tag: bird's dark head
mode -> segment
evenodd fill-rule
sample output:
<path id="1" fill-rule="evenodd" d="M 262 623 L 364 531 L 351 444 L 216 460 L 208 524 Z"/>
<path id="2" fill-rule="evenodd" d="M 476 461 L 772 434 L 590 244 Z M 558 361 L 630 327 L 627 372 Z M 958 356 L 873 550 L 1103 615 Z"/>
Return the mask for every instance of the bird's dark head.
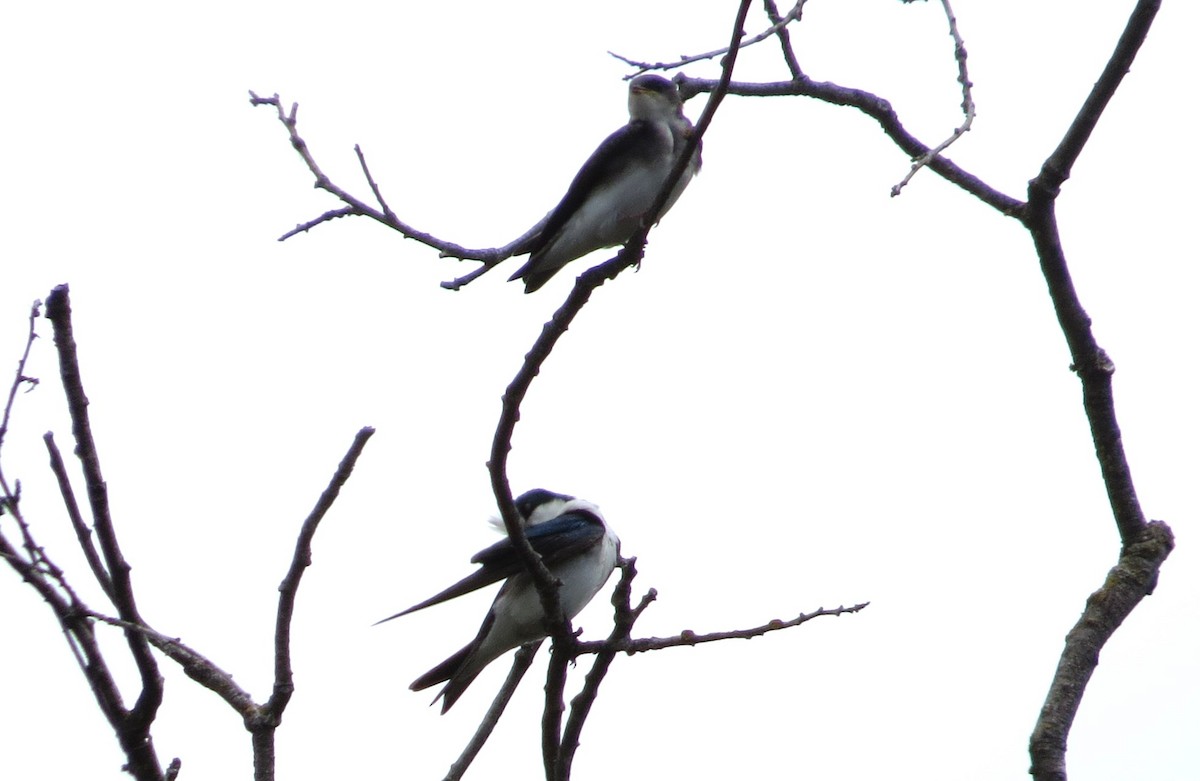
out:
<path id="1" fill-rule="evenodd" d="M 682 104 L 675 84 L 666 78 L 653 74 L 643 74 L 630 81 L 629 94 L 629 112 L 632 119 L 643 120 L 666 119 L 676 114 Z"/>
<path id="2" fill-rule="evenodd" d="M 527 491 L 516 498 L 514 503 L 523 523 L 527 526 L 550 520 L 561 514 L 563 507 L 575 497 L 550 491 L 542 488 L 538 488 Z"/>

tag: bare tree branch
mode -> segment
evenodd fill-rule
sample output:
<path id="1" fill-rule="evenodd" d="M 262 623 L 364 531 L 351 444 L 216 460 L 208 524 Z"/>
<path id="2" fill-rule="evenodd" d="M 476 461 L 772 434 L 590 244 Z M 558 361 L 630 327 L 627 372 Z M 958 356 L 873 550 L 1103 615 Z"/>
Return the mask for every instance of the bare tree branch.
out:
<path id="1" fill-rule="evenodd" d="M 663 71 L 676 69 L 694 63 L 721 57 L 734 50 L 732 45 L 699 54 L 683 56 L 672 62 L 646 62 L 634 60 L 625 56 L 609 51 L 609 55 L 638 70 L 631 77 L 650 71 Z M 780 17 L 771 0 L 767 0 L 775 15 L 771 17 L 772 25 L 765 30 L 743 41 L 745 34 L 744 30 L 740 30 L 737 48 L 745 49 L 783 32 L 790 23 L 801 18 L 802 10 L 806 0 L 800 0 L 784 16 Z"/>
<path id="2" fill-rule="evenodd" d="M 772 23 L 781 47 L 781 55 L 784 59 L 791 75 L 794 79 L 801 78 L 803 74 L 797 59 L 790 37 L 784 17 L 780 16 L 776 3 L 772 0 L 764 0 L 764 11 Z M 789 14 L 799 21 L 804 0 L 795 5 Z"/>
<path id="3" fill-rule="evenodd" d="M 1139 504 L 1117 424 L 1112 388 L 1113 363 L 1096 342 L 1091 330 L 1091 321 L 1076 293 L 1061 244 L 1055 213 L 1055 204 L 1061 185 L 1066 179 L 1106 106 L 1130 68 L 1159 7 L 1157 0 L 1138 2 L 1107 65 L 1063 139 L 1043 165 L 1040 174 L 1030 182 L 1028 207 L 1022 221 L 1032 234 L 1056 313 L 1069 347 L 1074 369 L 1083 385 L 1084 405 L 1109 499 L 1123 543 L 1128 545 L 1139 539 L 1146 522 Z"/>
<path id="4" fill-rule="evenodd" d="M 117 627 L 142 633 L 155 648 L 180 666 L 184 673 L 190 678 L 219 696 L 245 719 L 254 718 L 258 707 L 249 693 L 236 684 L 232 676 L 195 649 L 182 642 L 180 638 L 167 636 L 146 625 L 129 623 L 120 619 L 88 610 L 87 615 L 94 619 Z"/>
<path id="5" fill-rule="evenodd" d="M 731 639 L 751 639 L 771 632 L 795 627 L 822 616 L 838 616 L 849 613 L 856 613 L 868 607 L 870 602 L 854 604 L 849 607 L 841 606 L 831 609 L 820 608 L 810 613 L 802 613 L 795 618 L 786 621 L 774 619 L 762 625 L 744 629 L 720 631 L 702 634 L 686 630 L 677 635 L 664 638 L 654 637 L 626 640 L 609 649 L 607 642 L 590 642 L 580 643 L 577 650 L 581 653 L 597 653 L 608 650 L 620 653 L 633 654 L 681 646 L 691 646 Z"/>
<path id="6" fill-rule="evenodd" d="M 799 96 L 810 97 L 832 104 L 856 108 L 877 121 L 887 136 L 912 159 L 918 159 L 930 153 L 930 148 L 906 130 L 889 101 L 864 90 L 845 87 L 831 82 L 818 82 L 804 76 L 789 81 L 764 83 L 734 82 L 729 85 L 728 94 L 748 97 Z M 997 190 L 945 157 L 940 155 L 930 160 L 928 167 L 944 178 L 1007 216 L 1018 216 L 1025 204 Z M 709 92 L 716 88 L 717 81 L 678 76 L 682 88 L 698 92 Z"/>
<path id="7" fill-rule="evenodd" d="M 727 90 L 736 61 L 750 0 L 742 0 L 736 16 L 728 53 L 723 62 L 721 80 L 712 92 L 692 135 L 663 184 L 655 202 L 645 215 L 640 228 L 615 257 L 581 274 L 567 299 L 546 325 L 525 358 L 522 366 L 502 396 L 502 410 L 493 439 L 488 468 L 494 495 L 507 532 L 525 568 L 537 588 L 554 642 L 546 683 L 546 703 L 543 715 L 543 754 L 548 781 L 566 778 L 560 759 L 564 687 L 568 661 L 572 658 L 575 640 L 570 622 L 563 613 L 556 580 L 528 543 L 513 501 L 507 474 L 507 460 L 522 401 L 543 363 L 596 288 L 628 267 L 640 263 L 648 235 L 707 129 Z"/>
<path id="8" fill-rule="evenodd" d="M 543 641 L 538 641 L 521 647 L 514 655 L 513 664 L 505 681 L 482 720 L 471 740 L 457 760 L 453 764 L 443 781 L 458 781 L 466 771 L 490 736 L 519 684 L 530 666 Z"/>
<path id="9" fill-rule="evenodd" d="M 583 727 L 591 711 L 592 706 L 616 654 L 612 649 L 620 641 L 628 639 L 633 626 L 637 619 L 655 597 L 653 589 L 645 596 L 637 608 L 630 608 L 632 582 L 636 575 L 636 557 L 620 558 L 618 563 L 622 574 L 611 600 L 614 607 L 614 624 L 604 649 L 598 652 L 585 678 L 584 685 L 571 703 L 571 711 L 563 731 L 556 771 L 558 778 L 566 779 L 570 777 L 574 757 L 579 745 Z"/>
<path id="10" fill-rule="evenodd" d="M 948 21 L 950 34 L 955 42 L 954 57 L 958 67 L 957 79 L 961 87 L 963 98 L 961 105 L 965 120 L 954 130 L 950 136 L 928 152 L 915 160 L 911 169 L 904 179 L 892 188 L 891 196 L 897 196 L 919 170 L 930 164 L 937 157 L 971 128 L 975 115 L 975 106 L 971 92 L 972 86 L 967 70 L 967 53 L 964 41 L 958 30 L 957 20 L 948 0 L 941 0 L 944 11 Z"/>
<path id="11" fill-rule="evenodd" d="M 482 267 L 461 278 L 442 284 L 448 289 L 458 289 L 509 257 L 521 253 L 523 246 L 541 230 L 544 219 L 520 237 L 503 247 L 483 249 L 469 249 L 418 230 L 397 218 L 384 199 L 380 188 L 371 175 L 361 148 L 356 145 L 355 152 L 365 177 L 380 208 L 373 207 L 337 185 L 323 172 L 313 156 L 306 141 L 299 135 L 297 127 L 298 104 L 294 103 L 287 113 L 278 94 L 264 98 L 250 91 L 250 101 L 253 106 L 274 106 L 279 120 L 287 130 L 291 143 L 315 178 L 314 186 L 330 193 L 345 203 L 345 207 L 328 211 L 313 220 L 300 224 L 280 237 L 282 241 L 323 223 L 346 216 L 363 216 L 371 218 L 411 239 L 418 241 L 439 251 L 439 256 L 484 262 Z"/>
<path id="12" fill-rule="evenodd" d="M 1056 196 L 1060 185 L 1068 178 L 1074 163 L 1083 149 L 1106 107 L 1129 70 L 1147 35 L 1161 5 L 1160 0 L 1138 0 L 1114 50 L 1101 75 L 1059 145 L 1045 162 L 1039 175 L 1030 185 L 1031 192 L 1036 189 L 1048 199 Z"/>
<path id="13" fill-rule="evenodd" d="M 1067 636 L 1064 650 L 1030 740 L 1031 774 L 1036 781 L 1067 781 L 1066 760 L 1067 739 L 1074 719 L 1103 647 L 1116 630 L 1143 598 L 1153 590 L 1161 566 L 1174 546 L 1173 534 L 1165 523 L 1154 521 L 1147 525 L 1140 539 L 1125 546 L 1117 565 L 1110 570 L 1101 588 L 1089 597 L 1083 614 Z"/>
<path id="14" fill-rule="evenodd" d="M 61 377 L 66 395 L 78 455 L 82 467 L 95 530 L 106 569 L 111 579 L 115 606 L 120 618 L 134 624 L 144 623 L 138 611 L 130 577 L 130 566 L 120 550 L 110 512 L 106 485 L 103 478 L 87 409 L 88 403 L 82 384 L 72 327 L 68 286 L 60 285 L 52 291 L 46 302 L 46 317 L 53 324 Z M 163 680 L 144 634 L 126 630 L 125 638 L 141 679 L 141 691 L 134 705 L 116 727 L 130 761 L 131 771 L 149 778 L 162 778 L 162 770 L 151 746 L 150 727 L 162 702 Z"/>
<path id="15" fill-rule="evenodd" d="M 115 603 L 115 593 L 111 578 L 100 557 L 92 540 L 92 530 L 84 521 L 64 463 L 51 431 L 43 436 L 50 458 L 50 466 L 58 484 L 62 500 L 82 551 L 95 579 L 111 602 Z"/>
<path id="16" fill-rule="evenodd" d="M 53 323 L 63 382 L 100 547 L 98 552 L 77 504 L 61 454 L 49 432 L 44 438 L 65 507 L 92 574 L 113 603 L 118 614 L 115 618 L 93 610 L 80 600 L 62 572 L 37 543 L 22 514 L 18 499 L 0 469 L 0 486 L 4 490 L 0 513 L 11 515 L 21 533 L 26 556 L 0 531 L 0 556 L 40 594 L 61 622 L 69 645 L 101 709 L 115 731 L 128 760 L 127 770 L 140 781 L 168 781 L 179 775 L 180 761 L 174 760 L 162 771 L 149 733 L 162 697 L 162 679 L 153 656 L 142 658 L 152 646 L 180 665 L 189 677 L 218 694 L 241 716 L 253 738 L 256 781 L 268 781 L 274 777 L 274 733 L 293 690 L 290 654 L 290 627 L 303 570 L 311 563 L 312 541 L 319 523 L 346 482 L 373 429 L 365 427 L 359 433 L 300 530 L 292 562 L 281 586 L 274 648 L 276 677 L 272 693 L 265 705 L 256 704 L 250 694 L 235 684 L 231 675 L 191 647 L 148 626 L 136 610 L 128 564 L 122 556 L 108 508 L 107 495 L 90 426 L 70 316 L 69 291 L 65 285 L 54 289 L 47 301 L 46 316 Z M 127 710 L 95 637 L 93 619 L 122 629 L 144 683 L 135 707 Z M 10 414 L 16 388 L 26 382 L 21 359 L 4 419 Z M 25 358 L 34 337 L 32 317 Z"/>
<path id="17" fill-rule="evenodd" d="M 26 342 L 21 357 L 18 361 L 14 382 L 10 386 L 2 417 L 0 417 L 0 446 L 2 446 L 8 429 L 15 400 L 19 387 L 23 384 L 29 384 L 31 389 L 39 383 L 37 379 L 26 376 L 25 369 L 34 341 L 37 337 L 36 330 L 36 320 L 40 315 L 41 301 L 35 301 L 31 308 Z"/>
<path id="18" fill-rule="evenodd" d="M 1122 555 L 1099 591 L 1090 597 L 1082 617 L 1068 637 L 1046 700 L 1030 740 L 1031 773 L 1037 781 L 1065 781 L 1067 736 L 1102 647 L 1142 598 L 1152 592 L 1161 566 L 1175 544 L 1169 526 L 1159 521 L 1147 523 L 1138 500 L 1116 416 L 1111 378 L 1116 368 L 1092 334 L 1091 322 L 1074 288 L 1058 230 L 1055 208 L 1060 188 L 1143 43 L 1160 5 L 1156 0 L 1138 2 L 1102 74 L 1060 143 L 1029 185 L 1029 201 L 1021 220 L 1030 232 L 1059 322 L 1071 353 L 1072 367 L 1081 381 L 1084 407 L 1113 516 L 1122 542 Z"/>
<path id="19" fill-rule="evenodd" d="M 1113 364 L 1092 336 L 1090 321 L 1076 293 L 1065 259 L 1055 215 L 1055 200 L 1102 113 L 1131 66 L 1157 12 L 1158 0 L 1138 1 L 1110 59 L 1065 136 L 1030 183 L 1027 204 L 999 192 L 941 155 L 946 146 L 969 129 L 974 113 L 964 45 L 948 1 L 943 3 L 955 43 L 955 57 L 963 90 L 964 123 L 943 143 L 931 150 L 906 131 L 889 102 L 869 92 L 809 80 L 789 58 L 790 46 L 783 51 L 793 77 L 790 82 L 767 84 L 732 84 L 729 92 L 746 96 L 805 95 L 838 105 L 852 106 L 877 120 L 888 136 L 916 161 L 910 175 L 893 190 L 893 195 L 924 165 L 1002 213 L 1019 219 L 1032 235 L 1054 307 L 1071 353 L 1072 367 L 1082 382 L 1085 411 L 1123 547 L 1121 560 L 1102 589 L 1091 599 L 1080 623 L 1068 638 L 1051 690 L 1031 741 L 1032 773 L 1038 781 L 1065 781 L 1066 736 L 1100 648 L 1136 603 L 1153 588 L 1159 567 L 1174 545 L 1169 528 L 1160 522 L 1147 524 L 1138 501 L 1117 423 L 1112 391 Z M 682 79 L 688 90 L 705 91 L 717 88 L 711 81 Z M 692 639 L 691 634 L 666 640 L 671 645 Z"/>
<path id="20" fill-rule="evenodd" d="M 279 587 L 280 594 L 277 613 L 275 637 L 275 679 L 272 693 L 266 704 L 256 709 L 256 713 L 246 721 L 247 729 L 251 731 L 255 755 L 255 781 L 267 781 L 274 778 L 274 732 L 281 722 L 282 715 L 294 691 L 294 685 L 291 664 L 291 625 L 298 589 L 305 569 L 311 564 L 312 542 L 320 522 L 331 507 L 353 470 L 357 460 L 374 431 L 372 427 L 363 427 L 356 435 L 352 444 L 311 512 L 302 525 L 290 567 Z"/>

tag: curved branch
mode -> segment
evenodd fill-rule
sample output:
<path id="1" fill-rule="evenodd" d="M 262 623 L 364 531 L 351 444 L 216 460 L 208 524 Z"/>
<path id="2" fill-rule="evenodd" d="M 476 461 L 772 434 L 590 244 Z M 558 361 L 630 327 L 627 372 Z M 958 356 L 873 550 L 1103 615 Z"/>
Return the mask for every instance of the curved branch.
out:
<path id="1" fill-rule="evenodd" d="M 877 121 L 886 135 L 912 159 L 918 159 L 929 154 L 932 149 L 906 130 L 890 102 L 870 92 L 842 86 L 831 82 L 818 82 L 805 76 L 789 81 L 764 83 L 734 82 L 729 85 L 728 94 L 748 97 L 797 96 L 811 97 L 831 104 L 855 108 Z M 940 154 L 930 160 L 928 167 L 944 178 L 1007 216 L 1018 216 L 1024 207 L 1024 203 L 997 190 Z M 717 81 L 679 76 L 681 86 L 699 93 L 716 89 Z"/>
<path id="2" fill-rule="evenodd" d="M 891 196 L 897 196 L 919 170 L 927 166 L 944 151 L 971 129 L 975 115 L 975 106 L 971 91 L 973 85 L 969 78 L 967 67 L 967 53 L 964 41 L 958 29 L 957 19 L 948 0 L 942 0 L 943 8 L 948 21 L 950 34 L 954 41 L 954 57 L 958 70 L 957 79 L 961 87 L 963 98 L 961 105 L 964 116 L 963 122 L 955 128 L 951 135 L 931 150 L 915 160 L 909 172 L 904 179 L 892 188 Z"/>
<path id="3" fill-rule="evenodd" d="M 767 13 L 772 23 L 770 27 L 752 37 L 742 41 L 745 34 L 739 26 L 738 33 L 738 43 L 699 54 L 684 56 L 674 62 L 659 62 L 653 63 L 634 60 L 625 56 L 609 51 L 610 56 L 636 69 L 635 76 L 650 71 L 663 71 L 676 69 L 694 63 L 717 58 L 740 49 L 745 49 L 776 35 L 780 36 L 781 40 L 786 40 L 786 27 L 793 21 L 799 21 L 806 0 L 799 0 L 785 15 L 780 16 L 772 0 L 767 0 Z"/>
<path id="4" fill-rule="evenodd" d="M 1093 337 L 1091 322 L 1077 294 L 1066 261 L 1057 226 L 1055 205 L 1060 189 L 1105 108 L 1123 79 L 1146 36 L 1159 6 L 1158 0 L 1141 0 L 1136 6 L 1103 72 L 1059 145 L 1044 163 L 1038 176 L 1029 184 L 1029 203 L 1022 220 L 1032 236 L 1058 320 L 1069 347 L 1073 369 L 1079 377 L 1083 388 L 1085 413 L 1090 427 L 1106 489 L 1122 541 L 1126 546 L 1140 538 L 1146 522 L 1137 497 L 1118 426 L 1112 388 L 1112 375 L 1116 367 Z"/>
<path id="5" fill-rule="evenodd" d="M 280 594 L 277 613 L 275 639 L 275 675 L 274 690 L 266 706 L 270 716 L 277 720 L 289 700 L 293 690 L 290 650 L 290 631 L 297 593 L 305 569 L 312 563 L 312 542 L 319 524 L 333 504 L 352 472 L 358 459 L 375 429 L 367 426 L 358 431 L 351 445 L 313 509 L 302 525 L 289 569 L 279 587 Z"/>
<path id="6" fill-rule="evenodd" d="M 1112 384 L 1115 366 L 1095 340 L 1089 318 L 1074 287 L 1060 239 L 1055 206 L 1062 185 L 1144 41 L 1159 6 L 1158 0 L 1143 0 L 1136 5 L 1103 72 L 1063 138 L 1029 186 L 1029 203 L 1021 219 L 1031 234 L 1059 323 L 1072 356 L 1072 367 L 1081 381 L 1084 408 L 1108 498 L 1122 543 L 1122 552 L 1117 565 L 1110 571 L 1103 586 L 1089 598 L 1082 617 L 1068 635 L 1055 675 L 1030 741 L 1031 773 L 1037 781 L 1066 781 L 1066 743 L 1075 716 L 1103 646 L 1138 603 L 1154 589 L 1160 568 L 1175 544 L 1170 527 L 1159 521 L 1147 523 L 1139 502 L 1117 422 Z"/>
<path id="7" fill-rule="evenodd" d="M 1068 735 L 1088 683 L 1099 661 L 1100 652 L 1110 637 L 1145 596 L 1152 592 L 1161 566 L 1174 546 L 1173 534 L 1166 524 L 1156 521 L 1148 524 L 1138 540 L 1126 546 L 1117 564 L 1109 572 L 1102 587 L 1088 598 L 1083 614 L 1067 636 L 1064 650 L 1030 741 L 1031 774 L 1036 781 L 1067 781 L 1065 761 Z"/>
<path id="8" fill-rule="evenodd" d="M 249 717 L 245 718 L 246 726 L 251 733 L 256 781 L 267 781 L 274 778 L 274 732 L 281 722 L 283 713 L 294 691 L 290 649 L 291 625 L 298 589 L 305 569 L 312 563 L 312 542 L 319 524 L 329 510 L 352 473 L 357 460 L 374 431 L 372 427 L 363 427 L 357 433 L 351 446 L 339 464 L 332 478 L 303 524 L 298 535 L 292 561 L 279 589 L 280 594 L 277 611 L 274 656 L 275 677 L 272 693 L 265 705 L 255 707 Z"/>
<path id="9" fill-rule="evenodd" d="M 314 186 L 332 194 L 344 203 L 345 207 L 328 211 L 318 217 L 301 224 L 280 236 L 279 240 L 283 241 L 323 223 L 347 216 L 362 216 L 370 218 L 400 233 L 405 237 L 418 241 L 439 251 L 439 257 L 483 261 L 483 266 L 466 276 L 441 285 L 448 289 L 459 289 L 468 282 L 515 254 L 520 254 L 525 243 L 539 232 L 544 219 L 520 237 L 500 248 L 470 249 L 418 230 L 399 219 L 388 205 L 368 168 L 364 154 L 358 144 L 354 147 L 360 166 L 379 207 L 373 207 L 336 184 L 323 172 L 297 128 L 298 104 L 294 102 L 287 113 L 278 94 L 263 98 L 250 90 L 250 103 L 254 106 L 274 106 L 278 119 L 288 132 L 290 142 L 314 177 Z"/>

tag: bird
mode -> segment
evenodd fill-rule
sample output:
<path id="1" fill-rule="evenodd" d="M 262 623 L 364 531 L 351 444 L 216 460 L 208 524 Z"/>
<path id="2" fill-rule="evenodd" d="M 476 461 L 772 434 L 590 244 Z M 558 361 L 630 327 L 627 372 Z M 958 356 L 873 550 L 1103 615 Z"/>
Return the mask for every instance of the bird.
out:
<path id="1" fill-rule="evenodd" d="M 626 125 L 609 135 L 586 161 L 569 186 L 562 200 L 547 216 L 544 227 L 513 252 L 514 256 L 529 253 L 529 260 L 508 280 L 523 279 L 526 294 L 537 291 L 567 263 L 596 250 L 625 244 L 638 229 L 695 128 L 683 113 L 682 100 L 674 83 L 660 76 L 646 73 L 631 80 L 628 101 L 630 119 Z M 658 218 L 671 208 L 701 167 L 701 149 L 699 144 Z"/>
<path id="2" fill-rule="evenodd" d="M 441 713 L 445 714 L 486 666 L 510 650 L 547 636 L 540 596 L 529 574 L 525 571 L 511 539 L 507 538 L 475 554 L 470 560 L 481 568 L 434 596 L 376 623 L 378 624 L 427 608 L 499 581 L 504 581 L 473 641 L 415 680 L 409 687 L 415 692 L 446 682 L 432 702 L 442 699 Z M 562 611 L 569 620 L 579 613 L 605 584 L 616 566 L 619 542 L 595 504 L 575 497 L 539 488 L 525 492 L 514 501 L 528 540 L 560 585 L 558 593 Z M 490 522 L 503 530 L 503 521 L 494 517 Z"/>

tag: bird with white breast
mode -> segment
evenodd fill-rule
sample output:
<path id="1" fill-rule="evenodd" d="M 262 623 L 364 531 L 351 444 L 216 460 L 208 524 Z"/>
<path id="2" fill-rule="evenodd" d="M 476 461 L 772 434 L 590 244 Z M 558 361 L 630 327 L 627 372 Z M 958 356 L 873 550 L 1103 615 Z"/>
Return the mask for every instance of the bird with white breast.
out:
<path id="1" fill-rule="evenodd" d="M 445 682 L 437 697 L 442 697 L 442 713 L 446 713 L 487 665 L 512 649 L 547 637 L 545 613 L 533 580 L 524 569 L 512 541 L 507 538 L 475 554 L 470 561 L 481 565 L 480 569 L 432 597 L 377 623 L 391 620 L 504 580 L 477 634 L 469 644 L 415 680 L 410 687 L 414 692 Z M 515 504 L 528 540 L 560 585 L 558 595 L 565 617 L 574 618 L 605 584 L 616 566 L 619 541 L 605 521 L 596 505 L 581 499 L 536 488 L 517 497 Z M 497 518 L 491 520 L 503 530 L 503 523 Z"/>

